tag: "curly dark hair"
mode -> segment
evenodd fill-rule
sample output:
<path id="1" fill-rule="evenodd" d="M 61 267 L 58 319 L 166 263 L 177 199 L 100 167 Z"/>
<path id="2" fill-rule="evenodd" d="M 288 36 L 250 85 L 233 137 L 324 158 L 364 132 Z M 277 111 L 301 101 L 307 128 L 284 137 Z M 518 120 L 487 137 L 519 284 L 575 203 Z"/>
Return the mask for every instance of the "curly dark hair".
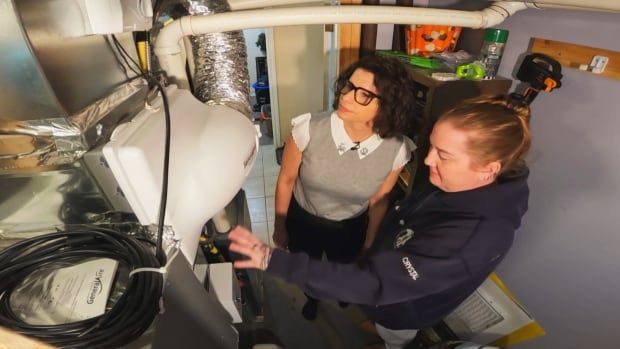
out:
<path id="1" fill-rule="evenodd" d="M 365 56 L 345 69 L 337 79 L 334 85 L 335 96 L 333 106 L 334 110 L 337 110 L 342 89 L 356 70 L 361 69 L 374 74 L 374 84 L 379 96 L 379 109 L 373 123 L 373 129 L 375 133 L 384 138 L 413 133 L 413 127 L 418 127 L 414 121 L 418 118 L 414 114 L 415 96 L 413 82 L 410 77 L 408 70 L 404 63 L 394 58 L 374 56 Z"/>

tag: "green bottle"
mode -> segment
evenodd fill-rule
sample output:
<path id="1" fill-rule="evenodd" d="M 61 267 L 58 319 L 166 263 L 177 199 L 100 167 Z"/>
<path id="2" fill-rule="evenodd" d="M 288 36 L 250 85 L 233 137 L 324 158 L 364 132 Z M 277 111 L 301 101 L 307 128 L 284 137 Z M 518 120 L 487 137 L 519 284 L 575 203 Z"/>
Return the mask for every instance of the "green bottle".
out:
<path id="1" fill-rule="evenodd" d="M 480 55 L 480 60 L 483 64 L 485 69 L 485 74 L 484 79 L 494 79 L 498 72 L 505 45 L 507 41 L 509 32 L 508 30 L 493 28 L 486 28 L 485 33 L 484 40 Z"/>

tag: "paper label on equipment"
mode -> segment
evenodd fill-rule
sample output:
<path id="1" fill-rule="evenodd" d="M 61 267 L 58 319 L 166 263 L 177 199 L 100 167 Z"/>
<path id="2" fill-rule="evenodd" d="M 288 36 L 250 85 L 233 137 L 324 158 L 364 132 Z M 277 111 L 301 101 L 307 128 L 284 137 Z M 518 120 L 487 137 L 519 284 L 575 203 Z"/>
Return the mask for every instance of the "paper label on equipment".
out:
<path id="1" fill-rule="evenodd" d="M 116 260 L 104 258 L 89 261 L 73 266 L 49 270 L 42 270 L 34 272 L 25 279 L 20 286 L 13 291 L 10 298 L 10 305 L 13 310 L 24 322 L 35 325 L 47 325 L 68 323 L 87 319 L 104 314 L 106 305 L 118 265 Z"/>

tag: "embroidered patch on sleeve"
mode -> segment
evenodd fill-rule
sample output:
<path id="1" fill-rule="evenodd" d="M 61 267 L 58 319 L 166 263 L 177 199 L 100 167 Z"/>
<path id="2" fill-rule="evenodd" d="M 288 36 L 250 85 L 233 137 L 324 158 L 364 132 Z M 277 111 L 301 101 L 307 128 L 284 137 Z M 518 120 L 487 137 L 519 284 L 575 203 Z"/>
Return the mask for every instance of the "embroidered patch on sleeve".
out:
<path id="1" fill-rule="evenodd" d="M 415 269 L 413 265 L 410 261 L 408 257 L 403 257 L 402 260 L 404 266 L 409 275 L 414 281 L 418 279 L 419 278 L 419 274 L 418 273 Z"/>

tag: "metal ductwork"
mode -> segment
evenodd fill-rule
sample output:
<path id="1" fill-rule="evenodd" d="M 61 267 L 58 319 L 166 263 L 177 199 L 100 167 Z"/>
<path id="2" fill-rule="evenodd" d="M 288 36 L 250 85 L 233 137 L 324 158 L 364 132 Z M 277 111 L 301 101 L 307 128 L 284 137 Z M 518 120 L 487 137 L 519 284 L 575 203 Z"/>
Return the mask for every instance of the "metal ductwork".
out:
<path id="1" fill-rule="evenodd" d="M 122 115 L 117 115 L 116 120 L 108 120 L 109 116 L 117 111 L 118 107 L 136 94 L 144 95 L 145 85 L 142 80 L 126 83 L 130 76 L 121 69 L 118 55 L 106 37 L 97 35 L 74 37 L 64 37 L 62 28 L 69 23 L 75 23 L 78 29 L 81 19 L 77 13 L 71 11 L 71 1 L 22 1 L 0 0 L 0 22 L 5 30 L 0 35 L 0 49 L 7 54 L 0 55 L 0 86 L 3 92 L 0 97 L 0 171 L 12 171 L 69 164 L 80 158 L 82 154 L 106 136 Z M 121 34 L 117 37 L 128 47 L 134 43 L 131 34 Z"/>
<path id="2" fill-rule="evenodd" d="M 218 104 L 225 105 L 234 109 L 249 117 L 251 113 L 249 98 L 249 77 L 247 67 L 247 57 L 245 40 L 241 30 L 218 33 L 211 33 L 192 36 L 190 40 L 193 54 L 193 63 L 194 73 L 193 80 L 194 94 L 198 99 L 207 104 Z M 230 12 L 230 8 L 226 0 L 198 0 L 188 1 L 186 5 L 189 15 L 207 16 L 218 13 Z"/>
<path id="3" fill-rule="evenodd" d="M 0 238 L 8 239 L 28 237 L 23 232 L 38 232 L 66 224 L 91 222 L 111 208 L 110 202 L 101 193 L 96 181 L 84 165 L 83 156 L 90 150 L 106 140 L 113 129 L 121 121 L 129 118 L 142 108 L 148 88 L 142 79 L 129 80 L 134 74 L 122 68 L 118 53 L 107 37 L 100 35 L 77 35 L 82 31 L 86 33 L 80 13 L 73 0 L 0 0 L 0 21 L 3 29 L 0 33 L 0 99 Z M 131 33 L 121 33 L 116 36 L 123 46 L 130 48 L 134 43 Z M 72 36 L 65 35 L 68 25 L 72 28 Z"/>

